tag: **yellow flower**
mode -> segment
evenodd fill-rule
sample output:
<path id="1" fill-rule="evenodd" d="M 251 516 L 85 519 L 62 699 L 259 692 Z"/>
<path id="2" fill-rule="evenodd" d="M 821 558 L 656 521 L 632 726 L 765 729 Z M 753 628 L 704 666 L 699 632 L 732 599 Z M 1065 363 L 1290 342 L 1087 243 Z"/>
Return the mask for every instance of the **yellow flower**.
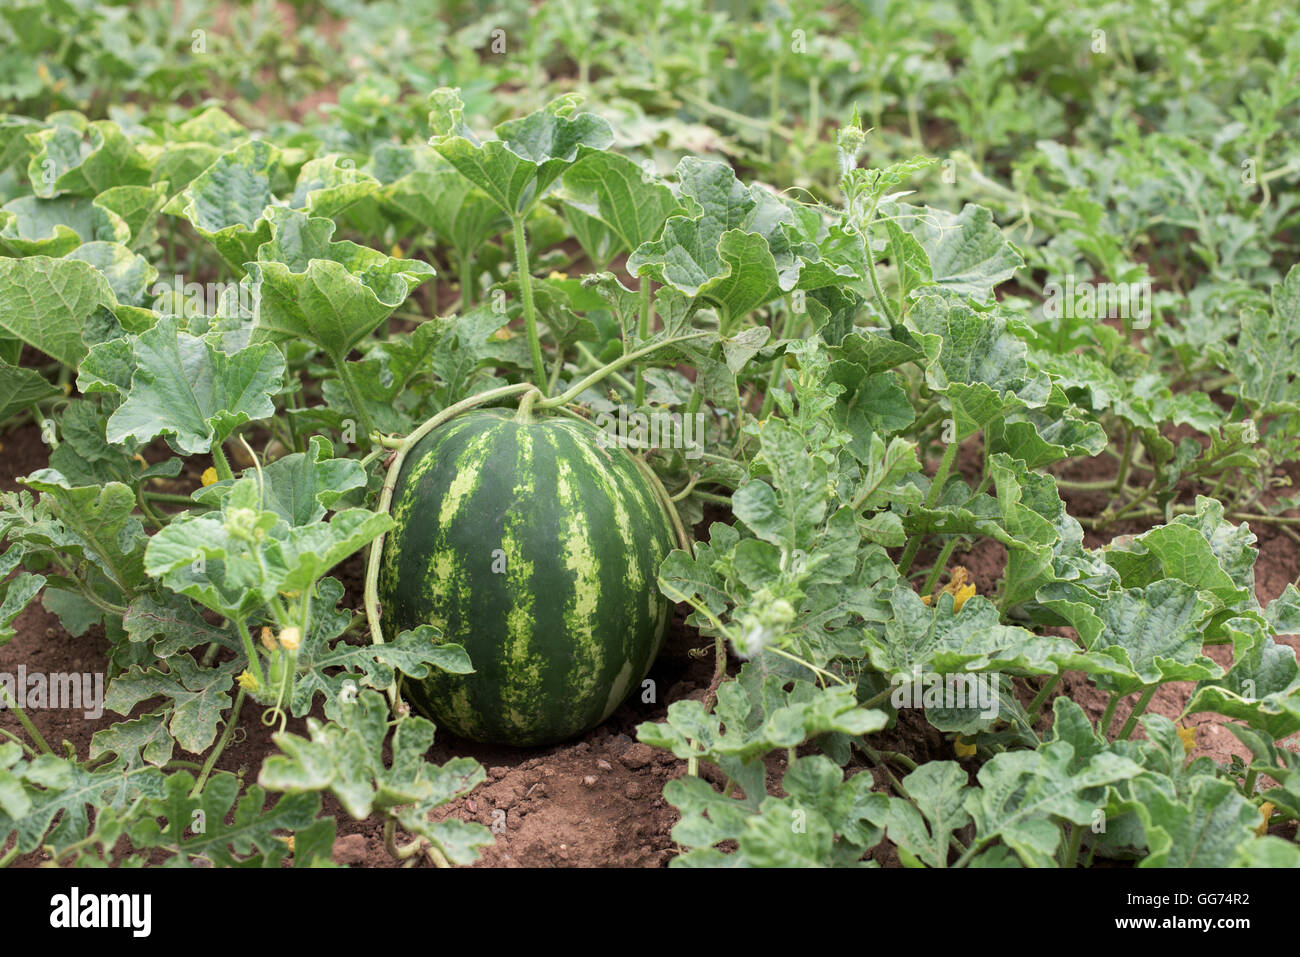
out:
<path id="1" fill-rule="evenodd" d="M 274 651 L 276 647 L 272 630 L 269 626 L 264 625 L 261 629 L 260 640 L 263 646 L 270 651 Z"/>
<path id="2" fill-rule="evenodd" d="M 1264 802 L 1259 808 L 1262 820 L 1260 824 L 1256 829 L 1257 835 L 1262 836 L 1266 834 L 1271 816 L 1275 808 L 1273 802 Z"/>
<path id="3" fill-rule="evenodd" d="M 404 252 L 400 244 L 394 243 L 390 254 L 392 258 L 396 258 L 399 259 L 404 258 Z"/>
<path id="4" fill-rule="evenodd" d="M 958 758 L 969 758 L 976 754 L 977 748 L 973 742 L 967 742 L 962 735 L 957 735 L 954 741 L 954 750 Z"/>
<path id="5" fill-rule="evenodd" d="M 242 689 L 252 691 L 256 691 L 259 687 L 259 683 L 256 677 L 245 669 L 237 678 L 237 682 Z"/>
<path id="6" fill-rule="evenodd" d="M 218 480 L 217 470 L 213 467 L 209 467 L 201 474 L 201 484 L 205 487 L 215 484 Z"/>
<path id="7" fill-rule="evenodd" d="M 1197 745 L 1197 726 L 1188 726 L 1184 727 L 1180 726 L 1177 730 L 1178 735 L 1182 742 L 1186 753 L 1191 754 L 1195 749 Z"/>
<path id="8" fill-rule="evenodd" d="M 500 341 L 506 341 L 511 339 L 513 335 L 507 327 L 503 326 L 494 332 L 490 338 Z"/>
<path id="9" fill-rule="evenodd" d="M 938 594 L 947 593 L 952 594 L 954 598 L 954 612 L 960 611 L 966 601 L 977 593 L 974 583 L 968 582 L 969 573 L 964 566 L 957 565 L 951 569 L 949 582 L 941 588 Z M 921 597 L 922 602 L 927 605 L 932 605 L 932 599 L 936 596 L 926 595 Z"/>
<path id="10" fill-rule="evenodd" d="M 297 627 L 291 626 L 284 629 L 279 636 L 279 645 L 286 650 L 293 652 L 298 650 L 300 643 L 300 631 Z"/>
<path id="11" fill-rule="evenodd" d="M 553 280 L 566 280 L 568 277 L 565 272 L 557 271 L 553 271 L 549 274 L 548 279 Z"/>

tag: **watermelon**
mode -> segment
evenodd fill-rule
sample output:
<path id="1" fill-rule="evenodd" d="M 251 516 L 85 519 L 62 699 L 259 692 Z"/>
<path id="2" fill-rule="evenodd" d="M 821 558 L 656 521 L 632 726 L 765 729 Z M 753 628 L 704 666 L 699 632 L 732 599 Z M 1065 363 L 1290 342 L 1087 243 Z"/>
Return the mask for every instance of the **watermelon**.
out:
<path id="1" fill-rule="evenodd" d="M 594 425 L 566 417 L 533 418 L 527 411 L 478 410 L 456 418 L 430 432 L 411 449 L 400 470 L 390 509 L 396 524 L 384 544 L 378 584 L 382 627 L 389 638 L 427 622 L 441 630 L 442 640 L 466 647 L 475 672 L 456 676 L 436 669 L 428 679 L 404 679 L 403 691 L 413 705 L 441 727 L 473 741 L 520 746 L 546 745 L 578 735 L 605 720 L 644 679 L 662 644 L 671 605 L 656 586 L 658 565 L 674 546 L 673 528 L 654 488 L 625 449 L 604 441 Z"/>

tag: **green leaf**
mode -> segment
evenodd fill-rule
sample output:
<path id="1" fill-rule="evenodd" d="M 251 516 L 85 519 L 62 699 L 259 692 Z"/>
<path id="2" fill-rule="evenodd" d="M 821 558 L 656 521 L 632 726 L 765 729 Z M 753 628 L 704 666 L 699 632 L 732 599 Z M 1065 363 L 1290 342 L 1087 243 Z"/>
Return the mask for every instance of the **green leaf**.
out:
<path id="1" fill-rule="evenodd" d="M 50 548 L 66 557 L 80 555 L 93 560 L 123 593 L 130 595 L 143 580 L 143 550 L 145 535 L 140 521 L 132 516 L 136 503 L 135 495 L 128 486 L 115 481 L 101 486 L 73 486 L 59 473 L 50 469 L 40 469 L 24 479 L 24 484 L 41 493 L 41 502 L 58 521 L 60 527 L 46 540 Z"/>
<path id="2" fill-rule="evenodd" d="M 1083 766 L 1076 766 L 1073 746 L 1060 739 L 1033 751 L 1000 752 L 980 767 L 977 777 L 981 788 L 967 792 L 965 807 L 975 824 L 978 845 L 985 845 L 997 838 L 1013 850 L 1026 866 L 1051 866 L 1061 838 L 1060 820 L 1083 826 L 1091 825 L 1096 807 L 1103 806 L 1107 786 L 1141 775 L 1142 768 L 1127 758 L 1107 752 L 1096 753 Z"/>
<path id="3" fill-rule="evenodd" d="M 968 774 L 956 763 L 949 761 L 932 761 L 922 765 L 905 777 L 902 782 L 913 802 L 897 798 L 890 798 L 887 829 L 890 840 L 915 855 L 929 867 L 943 867 L 947 865 L 952 834 L 970 822 L 970 816 L 964 806 Z"/>
<path id="4" fill-rule="evenodd" d="M 277 208 L 267 212 L 273 237 L 258 249 L 257 262 L 249 262 L 246 283 L 258 299 L 254 341 L 306 338 L 340 361 L 402 303 L 416 286 L 435 273 L 432 267 L 422 261 L 391 258 L 372 249 L 349 242 L 330 242 L 335 226 L 331 220 L 309 216 L 297 211 Z"/>
<path id="5" fill-rule="evenodd" d="M 1300 845 L 1280 837 L 1269 835 L 1239 845 L 1235 866 L 1277 868 L 1300 868 Z"/>
<path id="6" fill-rule="evenodd" d="M 723 720 L 728 716 L 749 716 L 752 709 L 759 706 L 739 684 L 727 681 L 719 690 L 718 714 L 707 714 L 700 702 L 688 699 L 675 702 L 669 706 L 666 724 L 642 723 L 637 730 L 639 740 L 671 751 L 680 758 L 697 757 L 720 762 L 730 758 L 745 763 L 774 749 L 794 747 L 817 735 L 834 732 L 857 735 L 880 729 L 887 722 L 884 712 L 859 708 L 852 688 L 841 686 L 814 690 L 807 682 L 795 682 L 797 691 L 768 700 L 771 710 L 758 712 L 758 721 L 751 726 L 742 720 Z M 778 688 L 785 682 L 773 674 L 770 678 Z"/>
<path id="7" fill-rule="evenodd" d="M 0 360 L 0 422 L 20 411 L 36 403 L 60 394 L 56 387 L 35 370 L 14 366 Z"/>
<path id="8" fill-rule="evenodd" d="M 149 653 L 159 659 L 167 659 L 180 652 L 215 643 L 242 654 L 240 639 L 229 622 L 224 622 L 220 626 L 209 623 L 188 599 L 177 595 L 165 595 L 165 602 L 148 595 L 143 595 L 131 603 L 123 620 L 122 625 L 129 640 L 135 643 L 152 642 Z"/>
<path id="9" fill-rule="evenodd" d="M 182 748 L 194 754 L 201 754 L 213 745 L 223 713 L 232 705 L 230 692 L 234 684 L 236 673 L 243 668 L 243 661 L 232 661 L 210 668 L 202 668 L 188 654 L 176 654 L 166 660 L 167 670 L 134 666 L 110 682 L 104 703 L 105 708 L 126 716 L 139 704 L 157 697 L 163 697 L 173 702 L 167 730 Z"/>
<path id="10" fill-rule="evenodd" d="M 994 221 L 991 211 L 981 206 L 968 204 L 956 215 L 944 210 L 898 203 L 882 205 L 881 215 L 898 217 L 888 225 L 909 234 L 924 252 L 927 269 L 919 274 L 925 285 L 932 283 L 950 291 L 982 301 L 990 301 L 994 287 L 1010 278 L 1025 262 Z"/>
<path id="11" fill-rule="evenodd" d="M 107 119 L 91 123 L 82 131 L 63 125 L 47 128 L 29 136 L 35 150 L 28 164 L 28 175 L 35 195 L 47 198 L 63 193 L 95 196 L 114 186 L 148 184 L 150 173 L 148 163 L 117 124 Z"/>
<path id="12" fill-rule="evenodd" d="M 273 200 L 271 183 L 279 169 L 281 161 L 280 150 L 263 140 L 251 140 L 218 157 L 214 163 L 196 177 L 167 208 L 187 218 L 197 233 L 210 243 L 236 275 L 243 275 L 243 264 L 255 259 L 258 247 L 270 238 L 270 222 L 262 215 Z"/>
<path id="13" fill-rule="evenodd" d="M 136 718 L 115 723 L 94 733 L 91 740 L 89 756 L 91 762 L 110 754 L 115 756 L 114 760 L 102 766 L 100 770 L 111 769 L 126 772 L 146 766 L 163 767 L 172 759 L 175 741 L 168 726 L 169 708 L 165 707 Z"/>
<path id="14" fill-rule="evenodd" d="M 84 243 L 93 241 L 128 242 L 131 235 L 130 225 L 117 214 L 93 198 L 65 196 L 45 200 L 35 196 L 21 196 L 6 203 L 0 211 L 0 250 L 18 258 L 36 256 L 63 256 Z"/>
<path id="15" fill-rule="evenodd" d="M 475 824 L 452 826 L 430 822 L 427 813 L 483 782 L 486 776 L 480 764 L 471 758 L 456 758 L 439 767 L 428 763 L 422 758 L 433 742 L 434 726 L 421 717 L 409 716 L 398 719 L 391 740 L 391 763 L 384 764 L 385 742 L 389 732 L 388 706 L 376 691 L 366 690 L 353 700 L 341 706 L 338 722 L 307 721 L 309 739 L 281 731 L 272 737 L 283 753 L 270 756 L 264 762 L 258 779 L 261 786 L 295 795 L 329 790 L 355 819 L 365 819 L 375 810 L 393 812 L 404 828 L 427 839 L 454 863 L 470 863 L 477 857 L 477 847 L 492 841 L 487 829 Z"/>
<path id="16" fill-rule="evenodd" d="M 1206 618 L 1214 606 L 1208 597 L 1189 585 L 1173 579 L 1162 579 L 1146 587 L 1111 591 L 1103 598 L 1090 599 L 1100 625 L 1097 630 L 1089 620 L 1067 613 L 1066 618 L 1073 618 L 1090 652 L 1104 651 L 1132 670 L 1133 677 L 1098 676 L 1098 683 L 1105 689 L 1127 694 L 1147 686 L 1173 680 L 1213 679 L 1222 676 L 1222 668 L 1200 653 L 1204 640 L 1203 629 Z"/>
<path id="17" fill-rule="evenodd" d="M 1133 782 L 1134 793 L 1138 796 L 1137 810 L 1146 831 L 1150 852 L 1140 863 L 1140 867 L 1191 867 L 1214 868 L 1231 866 L 1243 845 L 1254 838 L 1254 829 L 1260 820 L 1257 808 L 1239 794 L 1232 783 L 1208 777 L 1200 777 L 1194 782 L 1191 793 L 1185 801 L 1173 800 L 1161 789 L 1141 778 Z"/>
<path id="18" fill-rule="evenodd" d="M 495 128 L 497 139 L 481 143 L 462 121 L 463 105 L 456 90 L 440 89 L 430 96 L 430 124 L 435 133 L 430 142 L 463 176 L 490 197 L 508 217 L 523 216 L 564 171 L 579 158 L 581 147 L 600 151 L 612 144 L 613 134 L 608 122 L 590 113 L 576 113 L 577 98 L 571 95 L 558 98 L 528 116 L 502 123 Z"/>
<path id="19" fill-rule="evenodd" d="M 347 162 L 342 162 L 338 155 L 325 155 L 310 160 L 301 167 L 294 190 L 288 202 L 289 208 L 304 210 L 309 216 L 335 219 L 348 207 L 378 189 L 378 180 Z"/>
<path id="20" fill-rule="evenodd" d="M 916 334 L 926 356 L 926 378 L 931 387 L 946 392 L 952 384 L 974 385 L 982 384 L 1001 397 L 1014 392 L 1024 403 L 1041 406 L 1050 397 L 1048 378 L 1030 367 L 1027 346 L 1010 330 L 1008 318 L 996 313 L 979 313 L 961 301 L 930 294 L 919 297 L 907 317 L 907 324 Z"/>
<path id="21" fill-rule="evenodd" d="M 239 479 L 223 501 L 220 512 L 178 517 L 150 539 L 145 554 L 145 570 L 168 587 L 227 617 L 244 618 L 281 592 L 306 594 L 315 582 L 344 559 L 392 527 L 391 517 L 363 509 L 348 509 L 336 513 L 329 521 L 293 528 L 277 514 L 260 506 L 255 479 Z"/>
<path id="22" fill-rule="evenodd" d="M 580 149 L 581 158 L 563 173 L 563 183 L 573 196 L 566 199 L 566 215 L 572 207 L 587 215 L 594 215 L 617 236 L 620 246 L 613 252 L 634 250 L 642 244 L 656 239 L 668 217 L 678 211 L 679 205 L 668 187 L 647 176 L 643 167 L 617 153 Z"/>
<path id="23" fill-rule="evenodd" d="M 292 526 L 306 526 L 317 522 L 348 493 L 366 486 L 366 474 L 359 462 L 353 459 L 335 458 L 333 444 L 324 436 L 314 435 L 309 440 L 307 453 L 292 453 L 260 467 L 260 471 L 252 467 L 243 471 L 243 478 L 260 478 L 265 509 L 274 512 Z M 225 498 L 236 480 L 224 480 L 195 491 L 193 498 L 199 502 L 216 506 Z"/>
<path id="24" fill-rule="evenodd" d="M 267 809 L 265 792 L 254 784 L 241 796 L 237 776 L 222 771 L 212 775 L 197 798 L 190 795 L 196 780 L 184 770 L 167 777 L 164 795 L 150 800 L 143 819 L 130 826 L 130 840 L 140 849 L 160 849 L 175 855 L 171 866 L 193 866 L 196 862 L 216 867 L 278 867 L 290 848 L 277 831 L 294 832 L 312 827 L 320 810 L 320 797 L 314 794 L 285 795 Z M 309 840 L 303 850 L 309 852 L 313 842 Z"/>
<path id="25" fill-rule="evenodd" d="M 94 332 L 101 310 L 110 309 L 116 304 L 110 285 L 91 264 L 72 260 L 35 256 L 23 259 L 0 259 L 0 333 L 17 338 L 70 367 L 78 367 L 89 346 L 99 340 Z"/>
<path id="26" fill-rule="evenodd" d="M 98 270 L 107 282 L 114 297 L 119 304 L 143 308 L 154 299 L 152 289 L 158 277 L 158 271 L 141 255 L 132 252 L 120 243 L 96 241 L 83 244 L 68 254 L 66 259 L 86 262 Z"/>
<path id="27" fill-rule="evenodd" d="M 11 627 L 12 623 L 32 599 L 39 593 L 46 583 L 46 577 L 25 572 L 21 572 L 13 578 L 0 582 L 0 647 L 6 644 L 16 635 L 16 631 Z M 14 563 L 5 561 L 6 556 L 0 556 L 0 571 L 8 572 Z M 16 549 L 13 553 L 15 561 L 19 556 Z"/>
<path id="28" fill-rule="evenodd" d="M 747 794 L 744 800 L 719 794 L 703 779 L 686 777 L 671 781 L 665 788 L 665 798 L 679 808 L 682 818 L 672 831 L 674 840 L 694 850 L 673 861 L 673 866 L 729 866 L 774 867 L 851 865 L 881 840 L 890 800 L 885 795 L 872 793 L 872 775 L 859 773 L 845 781 L 843 773 L 828 757 L 817 755 L 795 759 L 781 782 L 788 797 L 778 798 Z M 720 859 L 705 850 L 730 839 L 738 843 L 735 851 Z"/>
<path id="29" fill-rule="evenodd" d="M 343 596 L 343 587 L 336 579 L 326 578 L 317 584 L 310 609 L 312 628 L 298 650 L 296 675 L 291 702 L 292 713 L 299 718 L 312 710 L 317 695 L 324 696 L 324 713 L 327 719 L 340 720 L 342 706 L 365 686 L 385 692 L 397 678 L 397 672 L 416 680 L 428 676 L 430 665 L 455 674 L 467 674 L 473 671 L 468 655 L 460 645 L 436 642 L 441 637 L 437 629 L 427 625 L 401 633 L 392 640 L 381 645 L 370 644 L 354 645 L 339 639 L 353 619 L 352 611 L 335 608 Z"/>
<path id="30" fill-rule="evenodd" d="M 1078 648 L 1069 639 L 1037 635 L 1020 627 L 1001 624 L 996 605 L 979 595 L 969 598 L 958 613 L 953 611 L 953 596 L 944 592 L 934 608 L 923 603 L 918 595 L 905 585 L 896 585 L 888 599 L 893 614 L 880 633 L 868 629 L 865 638 L 869 658 L 873 666 L 884 673 L 910 675 L 915 671 L 951 674 L 966 672 L 1005 671 L 1020 674 L 1056 674 L 1062 667 L 1070 667 Z"/>
<path id="31" fill-rule="evenodd" d="M 182 329 L 175 317 L 163 316 L 153 328 L 122 341 L 114 340 L 95 347 L 79 371 L 78 383 L 84 392 L 115 391 L 126 399 L 108 419 L 106 436 L 109 442 L 144 442 L 163 434 L 180 451 L 190 455 L 207 451 L 223 442 L 240 424 L 270 417 L 275 411 L 271 398 L 282 389 L 285 364 L 280 351 L 271 344 L 254 345 L 229 355 L 207 338 L 194 337 Z"/>
<path id="32" fill-rule="evenodd" d="M 1251 597 L 1251 590 L 1236 583 L 1220 564 L 1206 535 L 1186 522 L 1176 521 L 1170 524 L 1156 527 L 1122 544 L 1113 545 L 1105 549 L 1105 561 L 1119 572 L 1121 583 L 1130 588 L 1144 587 L 1165 578 L 1173 579 L 1213 596 L 1222 607 L 1233 607 Z M 1197 500 L 1199 508 L 1213 507 L 1222 517 L 1222 504 L 1202 497 Z M 1253 548 L 1245 567 L 1248 573 L 1254 562 Z"/>
<path id="33" fill-rule="evenodd" d="M 411 147 L 413 169 L 381 188 L 380 193 L 389 209 L 433 230 L 439 244 L 449 244 L 456 252 L 458 261 L 473 256 L 491 239 L 509 228 L 509 218 L 487 194 L 477 188 L 438 153 L 424 146 Z"/>
<path id="34" fill-rule="evenodd" d="M 1187 713 L 1214 712 L 1246 723 L 1276 739 L 1284 738 L 1300 730 L 1300 671 L 1292 648 L 1275 640 L 1255 619 L 1234 618 L 1225 623 L 1225 631 L 1233 638 L 1233 663 L 1226 675 L 1214 680 L 1202 680 L 1196 686 L 1186 709 Z"/>
<path id="35" fill-rule="evenodd" d="M 30 853 L 44 844 L 52 845 L 56 853 L 88 837 L 93 829 L 88 808 L 95 808 L 97 816 L 107 808 L 124 808 L 162 792 L 164 777 L 157 769 L 149 768 L 127 775 L 113 769 L 89 772 L 71 761 L 51 755 L 41 755 L 29 762 L 9 767 L 10 782 L 16 777 L 22 782 L 24 799 L 13 800 L 17 795 L 11 792 L 9 804 L 17 811 L 28 808 L 25 813 L 14 815 L 6 808 L 0 807 L 0 835 L 15 836 L 19 853 Z"/>
<path id="36" fill-rule="evenodd" d="M 95 204 L 125 222 L 129 231 L 129 239 L 120 241 L 126 242 L 133 251 L 145 248 L 156 233 L 154 224 L 167 199 L 165 184 L 156 182 L 150 186 L 121 185 L 103 191 L 94 200 Z"/>
<path id="37" fill-rule="evenodd" d="M 1292 410 L 1300 404 L 1300 390 L 1297 386 L 1300 370 L 1296 357 L 1300 349 L 1300 267 L 1291 266 L 1283 282 L 1272 287 L 1272 314 L 1252 309 L 1243 311 L 1236 344 L 1227 362 L 1238 384 L 1228 387 L 1263 415 Z"/>

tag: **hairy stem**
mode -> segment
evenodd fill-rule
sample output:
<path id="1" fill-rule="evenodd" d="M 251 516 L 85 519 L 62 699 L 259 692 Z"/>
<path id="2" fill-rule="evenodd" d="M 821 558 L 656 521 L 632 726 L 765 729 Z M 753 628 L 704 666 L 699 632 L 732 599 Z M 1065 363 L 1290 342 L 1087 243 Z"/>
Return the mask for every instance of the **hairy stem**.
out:
<path id="1" fill-rule="evenodd" d="M 518 276 L 535 382 L 539 389 L 545 389 L 547 385 L 544 362 L 537 325 L 523 216 L 516 214 L 513 218 L 513 232 L 515 251 L 515 263 Z"/>
<path id="2" fill-rule="evenodd" d="M 4 684 L 0 683 L 0 700 L 4 701 L 5 707 L 12 711 L 39 750 L 47 755 L 53 753 L 48 744 L 23 710 L 12 697 L 8 689 Z"/>
<path id="3" fill-rule="evenodd" d="M 365 407 L 359 390 L 344 356 L 331 354 L 331 358 L 349 400 L 360 421 L 361 430 L 368 440 L 370 435 L 375 429 L 373 421 Z"/>
<path id="4" fill-rule="evenodd" d="M 241 687 L 238 692 L 224 730 L 214 749 L 208 757 L 190 794 L 190 798 L 195 798 L 200 794 L 218 759 L 228 744 L 233 734 L 233 730 L 237 726 L 238 720 L 246 694 L 245 690 Z"/>
<path id="5" fill-rule="evenodd" d="M 1157 689 L 1155 684 L 1145 689 L 1119 733 L 1118 740 L 1123 740 L 1128 738 L 1136 728 L 1139 719 L 1146 710 Z"/>
<path id="6" fill-rule="evenodd" d="M 638 323 L 638 338 L 643 341 L 649 338 L 652 324 L 653 304 L 651 293 L 651 280 L 647 277 L 642 277 L 640 286 L 641 308 Z M 645 402 L 645 382 L 642 369 L 638 367 L 635 373 L 634 404 L 638 408 Z"/>
<path id="7" fill-rule="evenodd" d="M 1062 674 L 1057 674 L 1050 678 L 1036 695 L 1026 710 L 1031 716 L 1036 715 L 1044 703 L 1062 679 Z"/>
<path id="8" fill-rule="evenodd" d="M 952 441 L 946 447 L 941 462 L 926 497 L 925 504 L 926 509 L 933 509 L 937 504 L 956 456 L 958 442 Z M 905 577 L 920 546 L 921 536 L 917 534 L 909 540 L 898 566 L 900 575 Z"/>
<path id="9" fill-rule="evenodd" d="M 215 469 L 219 480 L 234 480 L 234 475 L 232 469 L 222 447 L 222 443 L 219 441 L 212 445 L 211 452 Z"/>
<path id="10" fill-rule="evenodd" d="M 1103 715 L 1099 724 L 1099 732 L 1104 739 L 1107 735 L 1121 696 L 1116 692 L 1112 692 Z"/>
<path id="11" fill-rule="evenodd" d="M 597 370 L 575 384 L 563 393 L 543 400 L 537 403 L 537 408 L 542 409 L 554 408 L 571 402 L 588 389 L 613 373 L 643 357 L 668 346 L 706 335 L 703 331 L 673 338 L 649 345 L 643 348 L 627 354 Z"/>

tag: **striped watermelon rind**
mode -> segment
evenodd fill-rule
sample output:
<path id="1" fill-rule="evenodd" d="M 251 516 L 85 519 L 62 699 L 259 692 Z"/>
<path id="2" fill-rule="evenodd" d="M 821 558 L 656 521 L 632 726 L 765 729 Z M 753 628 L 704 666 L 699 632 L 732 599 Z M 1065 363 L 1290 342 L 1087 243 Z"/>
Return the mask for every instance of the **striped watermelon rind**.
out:
<path id="1" fill-rule="evenodd" d="M 656 585 L 658 565 L 674 546 L 672 525 L 651 484 L 625 449 L 602 443 L 596 429 L 584 421 L 556 416 L 533 419 L 501 410 L 476 410 L 447 422 L 417 442 L 402 465 L 390 506 L 395 525 L 384 544 L 378 584 L 382 626 L 388 639 L 426 622 L 440 628 L 443 641 L 464 645 L 476 672 L 466 676 L 436 671 L 427 679 L 403 681 L 410 703 L 448 731 L 481 742 L 525 746 L 542 745 L 573 737 L 604 721 L 643 680 L 662 645 L 671 606 Z"/>

